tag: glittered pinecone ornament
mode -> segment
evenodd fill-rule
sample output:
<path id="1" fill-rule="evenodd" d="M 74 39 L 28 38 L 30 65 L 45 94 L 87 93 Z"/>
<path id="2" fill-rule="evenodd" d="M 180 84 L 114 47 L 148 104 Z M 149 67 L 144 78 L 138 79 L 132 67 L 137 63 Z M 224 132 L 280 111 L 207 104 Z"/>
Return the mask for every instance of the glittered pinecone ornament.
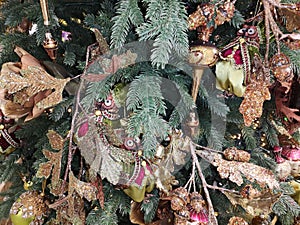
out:
<path id="1" fill-rule="evenodd" d="M 249 225 L 243 218 L 239 217 L 234 217 L 230 218 L 228 225 Z"/>
<path id="2" fill-rule="evenodd" d="M 10 216 L 11 220 L 14 225 L 42 225 L 45 217 L 47 216 L 48 208 L 46 204 L 45 203 L 43 196 L 36 191 L 28 191 L 24 193 L 13 203 L 13 204 L 10 210 Z"/>
<path id="3" fill-rule="evenodd" d="M 187 190 L 183 187 L 178 187 L 180 188 L 177 188 L 172 191 L 171 202 L 171 206 L 172 210 L 177 211 L 178 211 L 186 207 L 189 202 L 189 194 Z"/>
<path id="4" fill-rule="evenodd" d="M 250 153 L 246 152 L 247 151 L 240 150 L 235 147 L 231 147 L 224 150 L 224 155 L 227 160 L 231 160 L 243 162 L 249 162 L 249 161 L 251 157 Z"/>
<path id="5" fill-rule="evenodd" d="M 294 75 L 292 69 L 291 63 L 290 60 L 285 54 L 281 53 L 276 53 L 272 58 L 270 63 L 271 65 L 271 70 L 276 78 L 281 84 L 282 86 L 286 88 L 285 93 L 289 92 L 289 91 L 291 87 Z"/>
<path id="6" fill-rule="evenodd" d="M 173 214 L 175 215 L 174 225 L 187 225 L 190 219 L 190 212 L 186 206 L 184 207 L 179 211 Z"/>

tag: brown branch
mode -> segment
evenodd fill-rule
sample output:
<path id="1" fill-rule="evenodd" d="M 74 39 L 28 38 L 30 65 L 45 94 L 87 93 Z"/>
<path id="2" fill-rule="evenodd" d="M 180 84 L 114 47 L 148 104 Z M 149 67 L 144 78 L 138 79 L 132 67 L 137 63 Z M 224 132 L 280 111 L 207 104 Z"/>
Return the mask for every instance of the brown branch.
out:
<path id="1" fill-rule="evenodd" d="M 190 146 L 191 152 L 193 160 L 194 161 L 198 171 L 200 178 L 202 182 L 203 187 L 206 198 L 207 204 L 208 202 L 209 218 L 209 224 L 212 225 L 218 225 L 218 222 L 216 218 L 213 206 L 209 193 L 208 188 L 208 184 L 207 184 L 204 176 L 202 172 L 202 170 L 195 151 L 195 146 L 194 146 L 191 141 Z"/>

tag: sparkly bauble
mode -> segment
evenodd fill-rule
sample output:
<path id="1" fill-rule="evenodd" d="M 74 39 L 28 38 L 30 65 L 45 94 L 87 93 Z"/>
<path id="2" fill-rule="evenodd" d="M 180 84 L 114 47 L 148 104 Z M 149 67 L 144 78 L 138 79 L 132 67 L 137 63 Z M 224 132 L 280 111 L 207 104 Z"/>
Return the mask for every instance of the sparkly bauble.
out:
<path id="1" fill-rule="evenodd" d="M 243 218 L 239 217 L 234 217 L 230 218 L 228 225 L 249 225 Z"/>
<path id="2" fill-rule="evenodd" d="M 24 193 L 13 203 L 13 204 L 10 210 L 10 216 L 12 221 L 14 225 L 42 225 L 44 220 L 44 218 L 47 214 L 48 208 L 44 201 L 44 199 L 38 192 L 34 191 L 28 191 Z"/>

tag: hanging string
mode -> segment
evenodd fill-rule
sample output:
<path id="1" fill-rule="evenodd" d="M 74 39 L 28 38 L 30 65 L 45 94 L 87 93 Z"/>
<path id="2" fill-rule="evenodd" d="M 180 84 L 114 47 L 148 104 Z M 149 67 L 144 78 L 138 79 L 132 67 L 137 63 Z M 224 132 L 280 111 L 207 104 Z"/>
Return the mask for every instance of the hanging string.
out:
<path id="1" fill-rule="evenodd" d="M 40 0 L 40 3 L 43 16 L 44 24 L 45 26 L 49 26 L 50 24 L 49 18 L 48 5 L 48 1 L 46 0 Z"/>

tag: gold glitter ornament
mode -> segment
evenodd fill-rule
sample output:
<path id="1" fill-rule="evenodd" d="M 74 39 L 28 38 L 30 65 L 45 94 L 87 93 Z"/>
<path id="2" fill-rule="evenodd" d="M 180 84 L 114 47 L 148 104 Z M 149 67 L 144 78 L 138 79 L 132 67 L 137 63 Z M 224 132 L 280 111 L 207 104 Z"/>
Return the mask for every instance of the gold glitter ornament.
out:
<path id="1" fill-rule="evenodd" d="M 231 160 L 243 162 L 249 162 L 249 161 L 251 157 L 250 153 L 246 152 L 247 151 L 240 150 L 235 147 L 231 147 L 224 150 L 224 155 L 227 160 Z"/>
<path id="2" fill-rule="evenodd" d="M 271 95 L 268 87 L 270 82 L 266 79 L 267 75 L 265 69 L 259 56 L 255 54 L 253 61 L 254 61 L 254 67 L 255 69 L 251 75 L 251 83 L 247 85 L 244 95 L 244 98 L 240 106 L 239 111 L 243 115 L 244 121 L 245 126 L 250 126 L 256 119 L 261 117 L 263 110 L 263 105 L 265 100 L 271 100 Z"/>
<path id="3" fill-rule="evenodd" d="M 230 218 L 228 225 L 249 225 L 243 218 L 239 217 L 234 217 Z"/>
<path id="4" fill-rule="evenodd" d="M 36 191 L 28 191 L 24 193 L 13 203 L 13 204 L 10 210 L 10 217 L 14 225 L 42 225 L 45 217 L 47 216 L 48 209 L 47 205 L 46 205 L 43 197 Z"/>

